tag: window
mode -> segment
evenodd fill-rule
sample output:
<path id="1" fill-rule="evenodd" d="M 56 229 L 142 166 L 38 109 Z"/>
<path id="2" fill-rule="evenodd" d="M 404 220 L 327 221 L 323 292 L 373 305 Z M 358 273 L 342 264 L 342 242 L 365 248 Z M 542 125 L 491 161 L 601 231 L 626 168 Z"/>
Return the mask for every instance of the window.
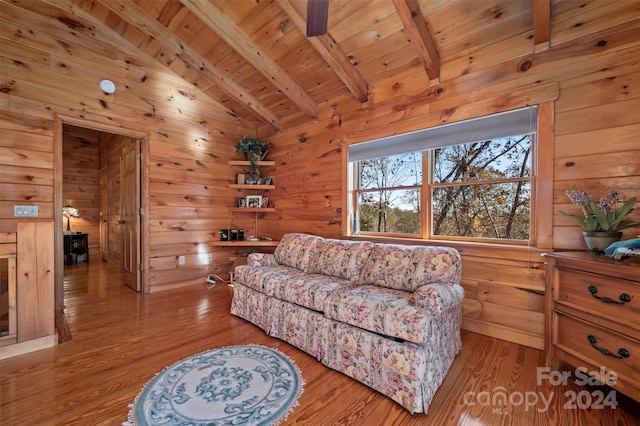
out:
<path id="1" fill-rule="evenodd" d="M 433 150 L 433 171 L 431 190 L 432 214 L 431 228 L 433 236 L 442 236 L 523 240 L 529 240 L 530 230 L 531 172 L 531 161 L 532 135 L 526 134 L 511 137 L 441 148 Z"/>
<path id="2" fill-rule="evenodd" d="M 395 235 L 422 238 L 529 241 L 531 236 L 532 174 L 532 156 L 535 151 L 537 108 L 528 108 L 350 146 L 349 151 L 349 165 L 352 178 L 351 195 L 352 233 Z"/>
<path id="3" fill-rule="evenodd" d="M 394 156 L 363 160 L 357 163 L 359 183 L 357 204 L 359 213 L 359 231 L 407 234 L 420 234 L 420 191 L 422 184 L 422 153 L 413 152 Z"/>

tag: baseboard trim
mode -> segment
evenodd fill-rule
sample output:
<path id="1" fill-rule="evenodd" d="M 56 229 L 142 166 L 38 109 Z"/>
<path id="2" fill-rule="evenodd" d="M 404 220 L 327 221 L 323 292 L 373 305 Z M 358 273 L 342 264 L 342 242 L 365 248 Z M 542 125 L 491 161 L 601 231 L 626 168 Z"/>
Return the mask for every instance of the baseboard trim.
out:
<path id="1" fill-rule="evenodd" d="M 56 334 L 52 335 L 6 346 L 0 347 L 0 360 L 2 360 L 47 348 L 55 346 L 56 342 Z"/>

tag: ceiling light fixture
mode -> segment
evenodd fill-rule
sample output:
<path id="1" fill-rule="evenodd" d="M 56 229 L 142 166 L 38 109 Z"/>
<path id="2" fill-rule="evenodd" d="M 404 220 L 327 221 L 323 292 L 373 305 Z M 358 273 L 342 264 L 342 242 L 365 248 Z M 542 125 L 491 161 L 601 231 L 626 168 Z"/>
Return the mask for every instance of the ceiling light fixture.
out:
<path id="1" fill-rule="evenodd" d="M 108 94 L 111 94 L 115 92 L 116 88 L 115 84 L 110 80 L 106 79 L 100 81 L 100 87 L 103 91 L 104 92 Z"/>

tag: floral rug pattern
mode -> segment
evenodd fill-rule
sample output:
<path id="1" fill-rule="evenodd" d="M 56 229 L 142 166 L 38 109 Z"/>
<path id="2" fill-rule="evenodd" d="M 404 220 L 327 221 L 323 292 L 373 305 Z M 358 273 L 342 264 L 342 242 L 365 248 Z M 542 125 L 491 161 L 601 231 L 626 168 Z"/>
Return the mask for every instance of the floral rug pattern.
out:
<path id="1" fill-rule="evenodd" d="M 297 400 L 302 392 L 304 383 L 299 370 L 293 361 L 277 350 L 257 345 L 225 347 L 204 352 L 179 361 L 155 376 L 142 390 L 131 405 L 127 421 L 122 426 L 173 425 L 213 426 L 230 425 L 274 425 L 282 421 L 297 404 Z"/>

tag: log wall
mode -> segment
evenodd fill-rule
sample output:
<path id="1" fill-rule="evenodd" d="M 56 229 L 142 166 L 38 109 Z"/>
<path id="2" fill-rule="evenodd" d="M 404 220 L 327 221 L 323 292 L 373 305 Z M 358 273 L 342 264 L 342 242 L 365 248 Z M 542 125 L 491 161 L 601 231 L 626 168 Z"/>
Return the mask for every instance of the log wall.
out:
<path id="1" fill-rule="evenodd" d="M 93 129 L 89 129 L 72 126 L 65 126 L 63 133 L 63 145 L 62 149 L 63 159 L 63 186 L 62 201 L 63 205 L 70 205 L 78 210 L 80 217 L 76 218 L 70 218 L 70 228 L 72 232 L 88 233 L 89 252 L 90 256 L 97 256 L 99 252 L 99 207 L 100 134 L 101 133 Z M 67 221 L 65 217 L 62 226 L 66 231 Z"/>
<path id="2" fill-rule="evenodd" d="M 620 1 L 600 8 L 597 18 L 590 8 L 557 11 L 552 17 L 551 48 L 535 54 L 531 35 L 443 60 L 440 83 L 430 87 L 426 73 L 401 74 L 371 88 L 372 105 L 355 105 L 352 100 L 339 100 L 324 105 L 318 123 L 295 126 L 273 136 L 265 125 L 263 132 L 277 147 L 270 158 L 277 160 L 276 180 L 281 183 L 271 195 L 280 215 L 264 220 L 276 237 L 286 231 L 313 232 L 328 237 L 345 236 L 346 226 L 342 199 L 344 192 L 344 149 L 350 144 L 549 101 L 549 121 L 542 123 L 541 133 L 550 134 L 551 143 L 540 150 L 541 161 L 539 173 L 546 177 L 537 184 L 539 188 L 535 227 L 536 243 L 530 247 L 499 248 L 487 245 L 455 243 L 463 257 L 463 280 L 466 296 L 463 306 L 463 328 L 540 348 L 544 346 L 544 277 L 542 252 L 550 250 L 587 250 L 579 229 L 560 214 L 559 210 L 577 212 L 564 195 L 564 189 L 574 185 L 599 197 L 615 186 L 625 196 L 640 196 L 640 116 L 637 112 L 640 107 L 640 21 L 637 10 L 619 14 Z M 624 238 L 638 237 L 639 229 L 624 230 Z M 640 221 L 640 209 L 638 205 L 630 218 Z"/>
<path id="3" fill-rule="evenodd" d="M 230 202 L 238 194 L 225 186 L 233 180 L 234 172 L 227 161 L 236 158 L 235 141 L 245 134 L 254 134 L 255 130 L 219 104 L 212 101 L 196 87 L 188 84 L 153 59 L 141 54 L 110 29 L 87 14 L 79 13 L 77 20 L 81 25 L 72 26 L 43 15 L 63 16 L 68 14 L 63 8 L 41 2 L 22 2 L 18 5 L 2 1 L 0 5 L 0 152 L 0 232 L 17 232 L 17 223 L 54 220 L 55 171 L 60 166 L 64 170 L 61 187 L 63 204 L 70 203 L 79 209 L 82 216 L 71 220 L 72 229 L 90 233 L 91 259 L 98 259 L 99 182 L 100 154 L 94 139 L 113 134 L 149 134 L 149 192 L 145 195 L 150 201 L 148 243 L 150 247 L 149 274 L 146 278 L 149 291 L 204 282 L 204 277 L 210 273 L 225 274 L 230 264 L 228 252 L 221 248 L 210 248 L 207 244 L 212 232 L 230 225 Z M 55 116 L 69 119 L 77 127 L 94 129 L 80 136 L 66 123 L 62 149 L 63 158 L 59 166 L 55 160 L 54 121 Z M 13 204 L 39 206 L 39 218 L 14 218 Z M 119 174 L 110 167 L 109 172 L 111 189 L 109 198 L 113 210 L 117 208 Z M 106 77 L 115 82 L 118 90 L 109 96 L 100 90 L 99 81 Z M 117 229 L 110 223 L 113 247 L 118 246 Z M 177 264 L 180 255 L 185 256 L 185 264 Z M 239 226 L 252 226 L 240 220 Z M 55 226 L 66 227 L 66 220 Z"/>

